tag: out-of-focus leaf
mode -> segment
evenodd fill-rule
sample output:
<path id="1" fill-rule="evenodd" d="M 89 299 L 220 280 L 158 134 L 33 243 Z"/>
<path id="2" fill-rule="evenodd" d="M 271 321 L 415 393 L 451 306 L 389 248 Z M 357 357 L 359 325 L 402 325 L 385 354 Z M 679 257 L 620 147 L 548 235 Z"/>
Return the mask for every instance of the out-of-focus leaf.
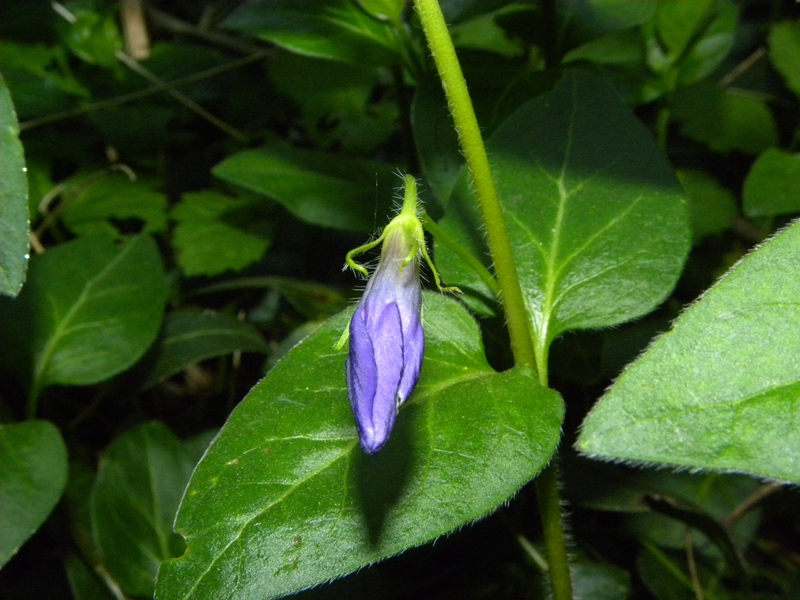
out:
<path id="1" fill-rule="evenodd" d="M 87 236 L 55 247 L 31 260 L 27 285 L 15 300 L 0 298 L 0 326 L 6 336 L 6 343 L 0 345 L 0 361 L 16 377 L 26 377 L 20 383 L 31 388 L 32 398 L 50 384 L 87 385 L 104 380 L 126 369 L 141 357 L 158 334 L 165 300 L 165 278 L 158 249 L 152 239 L 145 236 L 133 238 L 119 248 L 109 237 Z"/>
<path id="2" fill-rule="evenodd" d="M 617 0 L 557 0 L 556 5 L 565 26 L 569 28 L 571 39 L 576 43 L 583 43 L 603 36 L 610 33 L 640 25 L 652 18 L 656 10 L 657 0 L 641 0 L 634 3 Z"/>
<path id="3" fill-rule="evenodd" d="M 391 196 L 385 192 L 396 187 L 399 181 L 393 169 L 389 166 L 346 156 L 298 149 L 282 144 L 242 152 L 232 155 L 213 168 L 213 174 L 221 179 L 273 198 L 297 217 L 307 222 L 325 227 L 370 233 L 386 221 L 390 211 Z"/>
<path id="4" fill-rule="evenodd" d="M 681 169 L 676 173 L 689 199 L 693 238 L 695 242 L 709 235 L 720 233 L 730 228 L 738 212 L 735 198 L 731 192 L 710 175 L 702 171 L 691 169 Z"/>
<path id="5" fill-rule="evenodd" d="M 502 124 L 488 142 L 488 150 L 532 324 L 539 346 L 546 349 L 555 337 L 565 330 L 603 327 L 624 322 L 650 311 L 669 294 L 677 279 L 690 244 L 686 201 L 669 165 L 649 133 L 599 76 L 587 71 L 568 72 L 553 90 L 523 105 Z M 488 257 L 477 214 L 477 202 L 466 172 L 462 172 L 440 225 L 479 257 Z M 490 297 L 485 285 L 465 263 L 443 245 L 436 243 L 436 259 L 445 281 Z"/>
<path id="6" fill-rule="evenodd" d="M 388 21 L 394 23 L 400 23 L 402 13 L 406 6 L 406 0 L 357 0 L 360 6 L 366 11 L 374 17 L 380 20 Z"/>
<path id="7" fill-rule="evenodd" d="M 317 319 L 330 317 L 347 307 L 347 298 L 339 291 L 328 286 L 311 281 L 302 281 L 289 278 L 277 277 L 248 277 L 223 281 L 196 290 L 195 294 L 202 294 L 250 289 L 271 289 L 277 291 L 299 312 L 308 319 Z"/>
<path id="8" fill-rule="evenodd" d="M 449 29 L 454 45 L 459 48 L 468 48 L 474 50 L 481 50 L 498 54 L 508 58 L 519 57 L 524 51 L 521 40 L 513 40 L 509 38 L 504 30 L 497 23 L 495 14 L 490 13 L 453 26 Z"/>
<path id="9" fill-rule="evenodd" d="M 674 95 L 672 107 L 674 116 L 681 124 L 683 134 L 692 139 L 705 144 L 713 151 L 723 153 L 738 151 L 750 154 L 756 154 L 776 144 L 778 140 L 777 129 L 773 117 L 764 102 L 759 100 L 722 89 L 710 82 L 704 82 L 685 88 L 679 89 Z"/>
<path id="10" fill-rule="evenodd" d="M 743 210 L 750 217 L 773 216 L 800 212 L 800 154 L 791 154 L 771 147 L 762 154 L 751 167 L 744 184 L 743 193 Z"/>
<path id="11" fill-rule="evenodd" d="M 615 67 L 635 68 L 643 64 L 643 55 L 642 44 L 639 31 L 635 29 L 626 29 L 613 32 L 601 37 L 592 40 L 574 49 L 566 54 L 562 60 L 565 64 L 582 60 L 597 64 Z"/>
<path id="12" fill-rule="evenodd" d="M 359 64 L 388 65 L 398 61 L 397 41 L 390 27 L 372 17 L 351 0 L 317 0 L 313 2 L 298 2 L 294 0 L 248 0 L 227 17 L 223 23 L 224 27 L 244 32 L 272 42 L 297 53 Z"/>
<path id="13" fill-rule="evenodd" d="M 91 10 L 81 7 L 76 10 L 74 4 L 72 13 L 73 21 L 59 20 L 59 25 L 64 43 L 77 56 L 86 62 L 104 67 L 114 67 L 117 63 L 116 53 L 122 50 L 123 45 L 121 36 L 114 19 L 110 16 L 104 16 Z"/>
<path id="14" fill-rule="evenodd" d="M 20 424 L 0 424 L 0 516 L 2 523 L 0 530 L 0 568 L 8 561 L 45 520 L 60 498 L 67 480 L 67 451 L 58 429 L 48 421 L 28 421 Z"/>
<path id="15" fill-rule="evenodd" d="M 162 561 L 180 555 L 184 548 L 183 540 L 172 531 L 173 520 L 186 484 L 194 466 L 194 461 L 177 437 L 159 421 L 139 426 L 124 433 L 115 439 L 107 450 L 92 490 L 91 509 L 93 539 L 105 566 L 126 593 L 137 596 L 152 596 L 156 572 Z"/>
<path id="16" fill-rule="evenodd" d="M 738 7 L 728 0 L 720 2 L 713 2 L 717 7 L 717 14 L 696 41 L 693 41 L 685 55 L 679 60 L 678 67 L 677 83 L 681 85 L 688 85 L 699 81 L 713 72 L 722 62 L 728 54 L 733 46 L 735 38 L 739 15 Z M 678 0 L 677 4 L 692 4 Z"/>
<path id="17" fill-rule="evenodd" d="M 655 15 L 656 30 L 661 41 L 666 48 L 669 54 L 675 57 L 674 61 L 684 53 L 692 40 L 696 36 L 708 26 L 715 12 L 718 0 L 695 0 L 688 2 L 681 0 L 662 0 L 658 3 Z"/>
<path id="18" fill-rule="evenodd" d="M 576 446 L 583 453 L 604 458 L 662 463 L 694 468 L 741 471 L 786 481 L 800 482 L 800 446 L 785 442 L 800 437 L 800 423 L 791 416 L 800 394 L 800 365 L 796 350 L 800 345 L 800 272 L 797 259 L 800 248 L 800 224 L 795 224 L 747 256 L 676 321 L 672 330 L 658 339 L 617 381 L 587 416 Z"/>
<path id="19" fill-rule="evenodd" d="M 267 353 L 267 346 L 259 332 L 251 325 L 224 314 L 211 314 L 196 312 L 178 312 L 169 314 L 165 320 L 163 336 L 155 350 L 156 355 L 155 364 L 144 387 L 149 387 L 178 372 L 190 365 L 206 359 L 231 353 L 235 351 L 249 351 Z"/>
<path id="20" fill-rule="evenodd" d="M 348 311 L 327 322 L 286 355 L 237 408 L 196 469 L 180 509 L 176 529 L 187 537 L 187 553 L 179 559 L 164 563 L 159 571 L 156 598 L 273 598 L 318 584 L 432 539 L 492 511 L 545 465 L 557 443 L 563 408 L 558 394 L 541 386 L 527 370 L 515 369 L 497 374 L 486 364 L 477 324 L 458 303 L 439 294 L 424 295 L 426 346 L 421 378 L 408 404 L 400 412 L 392 438 L 376 457 L 361 452 L 350 412 L 343 371 L 346 352 L 333 349 L 352 312 Z"/>
<path id="21" fill-rule="evenodd" d="M 785 21 L 776 24 L 771 27 L 769 35 L 769 57 L 776 70 L 782 75 L 787 85 L 796 95 L 800 98 L 800 24 L 794 21 Z"/>
<path id="22" fill-rule="evenodd" d="M 19 293 L 24 281 L 27 267 L 29 246 L 28 189 L 24 154 L 22 145 L 19 139 L 19 130 L 13 104 L 4 80 L 0 73 L 0 162 L 0 294 L 15 296 Z"/>
<path id="23" fill-rule="evenodd" d="M 65 568 L 70 587 L 74 600 L 113 600 L 114 598 L 107 586 L 105 586 L 95 573 L 91 571 L 84 561 L 75 554 L 69 554 L 65 560 Z"/>
<path id="24" fill-rule="evenodd" d="M 640 576 L 646 587 L 657 600 L 696 600 L 697 597 L 686 560 L 685 552 L 665 552 L 652 545 L 647 545 L 640 554 L 637 562 L 637 566 Z M 733 596 L 719 585 L 719 577 L 705 564 L 699 563 L 697 568 L 701 589 L 705 590 L 703 597 L 715 598 L 713 600 L 727 600 Z"/>
<path id="25" fill-rule="evenodd" d="M 131 219 L 142 222 L 141 231 L 151 233 L 161 232 L 166 229 L 166 213 L 167 199 L 163 194 L 155 190 L 155 182 L 132 181 L 125 173 L 110 172 L 76 179 L 68 185 L 63 195 L 64 206 L 61 214 L 65 225 L 76 234 L 83 235 L 101 233 L 120 234 L 119 227 L 111 221 L 124 221 Z"/>
<path id="26" fill-rule="evenodd" d="M 595 600 L 626 600 L 631 597 L 630 574 L 624 570 L 609 564 L 599 563 L 582 558 L 578 558 L 571 561 L 570 568 L 573 586 L 573 594 L 575 598 L 585 598 Z M 550 581 L 543 577 L 543 597 L 549 597 Z"/>
<path id="27" fill-rule="evenodd" d="M 261 259 L 270 245 L 269 225 L 263 214 L 259 214 L 258 205 L 251 200 L 237 199 L 212 190 L 186 193 L 179 204 L 172 210 L 171 217 L 177 222 L 173 243 L 178 252 L 178 262 L 187 276 L 205 275 L 209 276 L 232 270 L 238 271 Z"/>

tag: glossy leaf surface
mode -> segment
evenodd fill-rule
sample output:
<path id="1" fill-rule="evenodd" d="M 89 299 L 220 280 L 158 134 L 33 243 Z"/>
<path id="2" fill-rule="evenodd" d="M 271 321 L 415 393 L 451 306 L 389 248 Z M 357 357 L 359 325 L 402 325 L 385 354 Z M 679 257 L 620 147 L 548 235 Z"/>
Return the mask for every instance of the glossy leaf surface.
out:
<path id="1" fill-rule="evenodd" d="M 800 438 L 800 421 L 797 417 L 800 398 L 800 361 L 796 350 L 800 345 L 800 276 L 797 259 L 800 248 L 800 225 L 795 224 L 747 256 L 677 320 L 672 330 L 655 341 L 641 358 L 631 365 L 588 415 L 576 446 L 581 452 L 598 457 L 669 464 L 697 468 L 742 471 L 781 480 L 800 482 L 800 446 L 786 441 Z"/>
<path id="2" fill-rule="evenodd" d="M 161 561 L 179 555 L 184 547 L 182 539 L 172 531 L 173 520 L 184 489 L 195 463 L 192 454 L 171 431 L 158 421 L 139 426 L 124 433 L 115 439 L 107 450 L 92 490 L 91 503 L 92 537 L 105 565 L 126 593 L 137 596 L 152 596 L 155 576 Z"/>
<path id="3" fill-rule="evenodd" d="M 147 349 L 157 335 L 161 322 L 165 296 L 165 278 L 158 249 L 150 237 L 135 237 L 120 248 L 109 237 L 90 236 L 62 244 L 32 259 L 28 282 L 23 291 L 14 301 L 0 299 L 0 323 L 8 333 L 11 347 L 0 348 L 0 356 L 30 375 L 29 382 L 20 382 L 33 388 L 34 394 L 51 384 L 87 385 L 106 379 L 132 365 Z"/>
<path id="4" fill-rule="evenodd" d="M 0 425 L 0 516 L 2 523 L 0 530 L 0 567 L 6 563 L 45 520 L 60 498 L 67 479 L 67 451 L 59 431 L 49 421 L 28 421 L 23 423 Z"/>
<path id="5" fill-rule="evenodd" d="M 559 395 L 540 386 L 529 372 L 517 369 L 497 374 L 486 363 L 476 322 L 456 302 L 438 295 L 425 294 L 424 310 L 427 344 L 421 379 L 410 401 L 401 409 L 391 440 L 376 456 L 365 455 L 360 449 L 345 387 L 344 366 L 346 351 L 332 349 L 348 321 L 349 311 L 334 317 L 283 358 L 239 406 L 196 469 L 177 518 L 176 527 L 187 539 L 187 554 L 161 566 L 156 595 L 158 599 L 278 597 L 335 578 L 429 540 L 488 513 L 526 483 L 546 464 L 558 441 L 563 408 Z"/>
<path id="6" fill-rule="evenodd" d="M 23 148 L 19 138 L 19 127 L 11 98 L 2 75 L 0 75 L 0 158 L 0 215 L 0 294 L 16 296 L 20 290 L 24 281 L 28 260 L 29 243 L 28 238 L 29 221 L 28 210 L 28 188 Z"/>
<path id="7" fill-rule="evenodd" d="M 373 17 L 351 0 L 317 0 L 313 2 L 298 2 L 294 0 L 249 0 L 228 16 L 222 25 L 231 29 L 239 30 L 272 42 L 297 53 L 359 64 L 388 65 L 398 59 L 395 39 L 390 28 Z"/>
<path id="8" fill-rule="evenodd" d="M 331 228 L 371 233 L 389 212 L 391 195 L 384 192 L 395 188 L 400 182 L 391 167 L 344 156 L 292 148 L 286 145 L 244 151 L 233 155 L 214 167 L 213 174 L 221 179 L 275 199 L 298 218 L 310 223 Z"/>
<path id="9" fill-rule="evenodd" d="M 611 89 L 595 73 L 568 71 L 553 91 L 525 104 L 505 121 L 488 142 L 488 149 L 522 284 L 537 337 L 545 345 L 565 330 L 610 326 L 639 316 L 653 309 L 673 289 L 690 244 L 686 201 L 668 163 L 645 128 L 632 116 Z M 474 198 L 466 173 L 462 172 L 441 224 L 477 256 L 489 255 L 480 236 Z M 436 257 L 445 281 L 488 295 L 478 277 L 440 243 L 436 245 Z"/>

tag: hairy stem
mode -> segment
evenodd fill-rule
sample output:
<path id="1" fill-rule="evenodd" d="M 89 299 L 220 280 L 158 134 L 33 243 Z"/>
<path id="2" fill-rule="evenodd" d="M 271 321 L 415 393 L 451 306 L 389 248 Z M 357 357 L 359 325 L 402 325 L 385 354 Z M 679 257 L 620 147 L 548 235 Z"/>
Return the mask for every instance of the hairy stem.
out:
<path id="1" fill-rule="evenodd" d="M 499 200 L 482 137 L 462 72 L 438 2 L 434 0 L 413 0 L 445 92 L 466 161 L 473 179 L 492 257 L 508 326 L 514 358 L 517 364 L 538 369 L 526 307 Z M 552 464 L 540 473 L 536 480 L 536 486 L 550 567 L 549 574 L 555 600 L 572 600 L 572 588 L 561 511 L 556 468 Z M 547 381 L 546 365 L 538 365 L 545 372 L 539 371 L 540 380 Z"/>

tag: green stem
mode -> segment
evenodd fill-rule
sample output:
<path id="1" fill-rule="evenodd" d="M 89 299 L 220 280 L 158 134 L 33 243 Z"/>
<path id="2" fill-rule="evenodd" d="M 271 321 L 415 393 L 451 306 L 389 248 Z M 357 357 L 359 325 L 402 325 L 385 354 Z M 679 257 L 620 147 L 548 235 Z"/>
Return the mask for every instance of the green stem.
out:
<path id="1" fill-rule="evenodd" d="M 492 275 L 489 271 L 470 251 L 444 230 L 439 224 L 432 220 L 428 214 L 424 213 L 420 218 L 424 228 L 439 242 L 440 242 L 455 254 L 469 266 L 481 279 L 495 296 L 499 296 L 500 289 L 496 279 Z"/>
<path id="2" fill-rule="evenodd" d="M 461 69 L 440 8 L 436 0 L 414 0 L 432 54 L 443 85 L 464 155 L 474 183 L 487 235 L 487 239 L 498 280 L 510 335 L 512 349 L 516 363 L 535 369 L 536 364 L 526 308 L 518 277 L 517 271 L 500 204 L 481 133 Z"/>
<path id="3" fill-rule="evenodd" d="M 480 130 L 462 72 L 438 2 L 434 0 L 413 0 L 447 98 L 464 155 L 473 180 L 480 207 L 497 278 L 510 335 L 512 351 L 516 363 L 533 369 L 542 368 L 539 372 L 540 380 L 547 381 L 546 365 L 537 365 L 527 311 L 500 204 Z M 572 589 L 560 503 L 556 469 L 552 464 L 540 473 L 536 480 L 536 486 L 546 546 L 550 565 L 549 574 L 555 600 L 572 600 Z"/>

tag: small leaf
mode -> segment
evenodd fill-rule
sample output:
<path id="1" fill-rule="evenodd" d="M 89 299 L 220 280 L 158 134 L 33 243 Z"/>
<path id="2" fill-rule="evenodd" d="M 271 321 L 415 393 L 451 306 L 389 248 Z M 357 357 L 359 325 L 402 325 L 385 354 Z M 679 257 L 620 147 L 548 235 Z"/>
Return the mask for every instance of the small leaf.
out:
<path id="1" fill-rule="evenodd" d="M 705 81 L 679 90 L 674 94 L 672 107 L 675 118 L 682 124 L 681 133 L 694 140 L 706 144 L 713 151 L 723 153 L 738 151 L 750 154 L 756 154 L 778 143 L 777 129 L 773 117 L 764 102 L 759 100 L 722 89 L 710 82 Z"/>
<path id="2" fill-rule="evenodd" d="M 75 554 L 69 554 L 65 559 L 65 568 L 70 587 L 74 600 L 113 600 L 114 598 L 110 591 L 84 561 Z"/>
<path id="3" fill-rule="evenodd" d="M 649 133 L 600 77 L 587 71 L 569 71 L 552 91 L 524 104 L 499 127 L 487 145 L 523 289 L 539 343 L 544 347 L 565 330 L 607 327 L 648 313 L 669 294 L 677 279 L 690 244 L 686 204 L 670 166 Z M 477 202 L 466 172 L 462 172 L 441 225 L 477 256 L 489 256 L 478 225 Z M 488 296 L 488 291 L 473 272 L 443 245 L 436 244 L 436 259 L 445 281 Z"/>
<path id="4" fill-rule="evenodd" d="M 769 57 L 776 70 L 782 75 L 787 86 L 800 98 L 800 24 L 793 21 L 783 21 L 772 26 L 769 35 Z"/>
<path id="5" fill-rule="evenodd" d="M 582 452 L 598 457 L 669 464 L 695 468 L 742 471 L 781 480 L 800 482 L 800 446 L 786 441 L 800 439 L 800 423 L 793 417 L 800 395 L 800 366 L 796 351 L 800 344 L 800 271 L 796 260 L 800 247 L 800 224 L 795 224 L 747 256 L 676 321 L 672 330 L 655 341 L 640 359 L 633 363 L 596 405 L 585 421 L 576 447 Z"/>
<path id="6" fill-rule="evenodd" d="M 28 186 L 23 148 L 19 138 L 19 130 L 13 104 L 4 80 L 0 74 L 0 154 L 0 221 L 0 294 L 15 296 L 19 293 L 24 281 L 28 260 L 29 243 L 28 236 L 29 225 L 28 212 Z"/>
<path id="7" fill-rule="evenodd" d="M 284 144 L 252 150 L 248 150 L 232 155 L 213 168 L 213 174 L 221 179 L 275 199 L 297 217 L 309 223 L 331 228 L 362 232 L 373 232 L 377 225 L 386 222 L 390 209 L 390 195 L 385 193 L 398 185 L 399 180 L 390 166 L 344 156 L 294 148 Z"/>
<path id="8" fill-rule="evenodd" d="M 424 295 L 424 319 L 427 341 L 421 379 L 411 399 L 400 411 L 393 436 L 381 453 L 371 457 L 361 452 L 345 389 L 344 364 L 346 352 L 332 349 L 349 319 L 350 310 L 330 320 L 284 357 L 238 407 L 196 469 L 177 518 L 176 529 L 187 537 L 187 552 L 182 558 L 162 564 L 157 585 L 157 598 L 273 598 L 316 585 L 435 538 L 492 511 L 544 467 L 557 443 L 563 408 L 558 394 L 540 386 L 529 372 L 520 368 L 497 374 L 486 363 L 476 323 L 459 304 L 438 294 Z"/>
<path id="9" fill-rule="evenodd" d="M 53 384 L 86 385 L 104 380 L 126 369 L 142 356 L 157 335 L 162 318 L 165 299 L 165 278 L 158 249 L 150 237 L 134 237 L 119 249 L 110 238 L 90 236 L 56 246 L 31 261 L 28 283 L 22 293 L 14 301 L 0 299 L 0 326 L 11 343 L 0 346 L 0 354 L 16 376 L 26 374 L 33 398 L 45 387 Z"/>
<path id="10" fill-rule="evenodd" d="M 0 506 L 2 510 L 2 526 L 0 530 L 0 567 L 6 563 L 45 520 L 60 498 L 67 480 L 67 451 L 58 429 L 48 421 L 28 421 L 23 423 L 0 425 Z"/>
<path id="11" fill-rule="evenodd" d="M 107 233 L 120 234 L 119 228 L 110 222 L 111 219 L 120 220 L 134 219 L 143 223 L 142 232 L 153 233 L 166 230 L 166 211 L 167 199 L 163 194 L 153 189 L 155 184 L 130 180 L 124 173 L 108 173 L 98 178 L 92 177 L 82 177 L 70 182 L 64 193 L 64 205 L 62 216 L 65 225 L 76 234 L 83 235 L 95 233 Z"/>
<path id="12" fill-rule="evenodd" d="M 395 38 L 390 27 L 372 17 L 350 0 L 316 0 L 312 2 L 298 2 L 294 0 L 249 0 L 231 13 L 223 23 L 224 27 L 244 32 L 272 42 L 296 53 L 354 63 L 378 66 L 391 64 L 399 60 Z"/>
<path id="13" fill-rule="evenodd" d="M 106 567 L 126 593 L 138 596 L 152 596 L 157 568 L 162 561 L 181 554 L 185 545 L 180 537 L 172 532 L 172 524 L 185 486 L 195 464 L 191 456 L 176 436 L 161 423 L 155 422 L 139 426 L 118 436 L 108 448 L 93 487 L 91 503 L 92 536 Z"/>
<path id="14" fill-rule="evenodd" d="M 177 222 L 173 243 L 178 252 L 178 262 L 187 276 L 215 275 L 228 271 L 239 271 L 262 258 L 269 246 L 268 223 L 264 216 L 259 214 L 258 205 L 252 201 L 234 198 L 212 190 L 186 193 L 170 215 Z"/>
<path id="15" fill-rule="evenodd" d="M 717 2 L 717 14 L 705 29 L 700 37 L 691 43 L 685 55 L 679 60 L 677 81 L 679 85 L 688 85 L 699 81 L 713 72 L 722 62 L 730 52 L 734 44 L 739 15 L 738 8 L 728 0 Z M 691 4 L 679 0 L 679 4 Z"/>
<path id="16" fill-rule="evenodd" d="M 396 23 L 400 23 L 402 13 L 406 6 L 406 0 L 357 0 L 360 6 L 367 12 L 377 19 Z"/>
<path id="17" fill-rule="evenodd" d="M 693 0 L 689 2 L 682 0 L 661 0 L 658 4 L 655 16 L 656 29 L 660 39 L 675 62 L 682 55 L 689 45 L 692 39 L 707 27 L 714 14 L 717 4 L 717 0 Z"/>
<path id="18" fill-rule="evenodd" d="M 235 351 L 252 351 L 266 354 L 268 349 L 262 337 L 252 325 L 225 314 L 211 314 L 196 312 L 181 312 L 168 315 L 165 321 L 163 337 L 155 350 L 155 364 L 143 387 L 147 388 L 182 370 L 190 365 L 212 357 L 229 354 Z"/>
<path id="19" fill-rule="evenodd" d="M 680 169 L 676 173 L 689 199 L 693 237 L 696 242 L 709 235 L 720 233 L 730 228 L 737 214 L 737 206 L 736 201 L 731 191 L 721 185 L 718 181 L 708 174 L 702 171 L 690 169 Z"/>
<path id="20" fill-rule="evenodd" d="M 775 216 L 800 212 L 800 154 L 792 154 L 772 148 L 764 152 L 756 161 L 751 168 L 744 183 L 743 194 L 743 210 L 749 217 Z"/>

